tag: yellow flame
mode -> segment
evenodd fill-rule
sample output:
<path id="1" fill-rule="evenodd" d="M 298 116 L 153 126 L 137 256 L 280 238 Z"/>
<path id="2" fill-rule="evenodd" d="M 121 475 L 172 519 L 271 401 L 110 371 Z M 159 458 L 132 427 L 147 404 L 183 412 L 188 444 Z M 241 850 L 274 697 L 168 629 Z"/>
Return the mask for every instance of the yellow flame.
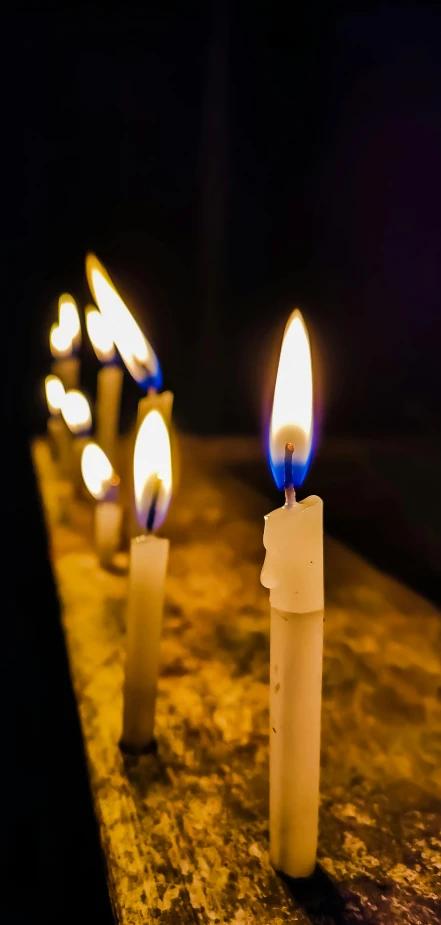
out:
<path id="1" fill-rule="evenodd" d="M 92 421 L 90 406 L 85 395 L 78 390 L 73 389 L 66 392 L 61 407 L 61 412 L 66 423 L 73 434 L 77 434 L 89 431 L 91 427 Z"/>
<path id="2" fill-rule="evenodd" d="M 106 271 L 94 254 L 88 254 L 86 258 L 86 272 L 90 288 L 97 304 L 104 317 L 109 330 L 127 368 L 133 377 L 139 382 L 144 380 L 146 367 L 150 366 L 153 373 L 157 364 L 156 357 L 147 340 L 117 291 Z"/>
<path id="3" fill-rule="evenodd" d="M 269 447 L 271 459 L 275 463 L 284 458 L 285 444 L 290 441 L 294 446 L 293 461 L 301 465 L 307 463 L 311 451 L 313 420 L 313 394 L 311 357 L 309 339 L 307 329 L 300 311 L 296 308 L 287 323 L 281 350 L 275 389 L 270 429 Z"/>
<path id="4" fill-rule="evenodd" d="M 79 315 L 76 303 L 72 296 L 66 293 L 60 296 L 58 305 L 59 311 L 59 327 L 64 331 L 68 331 L 74 346 L 79 347 L 81 343 L 81 328 Z"/>
<path id="5" fill-rule="evenodd" d="M 69 327 L 62 327 L 58 324 L 54 323 L 51 328 L 50 333 L 50 347 L 53 358 L 62 358 L 70 356 L 73 350 L 73 340 L 70 332 Z"/>
<path id="6" fill-rule="evenodd" d="M 45 378 L 45 390 L 47 403 L 50 413 L 55 415 L 60 413 L 62 404 L 65 395 L 65 391 L 62 381 L 56 376 L 51 375 Z"/>
<path id="7" fill-rule="evenodd" d="M 134 485 L 137 520 L 141 527 L 145 529 L 153 501 L 155 501 L 156 509 L 153 526 L 156 530 L 163 523 L 170 501 L 172 489 L 172 472 L 170 443 L 168 430 L 162 415 L 156 410 L 152 410 L 146 415 L 139 429 L 134 452 Z"/>
<path id="8" fill-rule="evenodd" d="M 112 361 L 115 356 L 115 346 L 108 327 L 102 313 L 92 306 L 86 307 L 86 324 L 89 337 L 98 359 L 103 363 Z"/>
<path id="9" fill-rule="evenodd" d="M 81 459 L 81 470 L 84 481 L 88 490 L 96 500 L 102 500 L 112 492 L 116 490 L 119 480 L 108 458 L 101 448 L 95 443 L 92 442 L 87 444 L 83 451 Z"/>

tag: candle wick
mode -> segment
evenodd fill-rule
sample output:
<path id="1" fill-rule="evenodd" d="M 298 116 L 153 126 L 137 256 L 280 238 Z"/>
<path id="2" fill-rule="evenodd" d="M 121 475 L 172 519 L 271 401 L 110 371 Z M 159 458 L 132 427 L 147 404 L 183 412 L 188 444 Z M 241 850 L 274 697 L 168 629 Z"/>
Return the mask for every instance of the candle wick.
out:
<path id="1" fill-rule="evenodd" d="M 284 465 L 285 469 L 284 484 L 286 504 L 286 507 L 290 508 L 294 506 L 296 502 L 296 497 L 293 479 L 293 457 L 294 447 L 292 443 L 287 443 L 285 447 L 285 458 Z"/>
<path id="2" fill-rule="evenodd" d="M 161 481 L 157 476 L 155 487 L 150 505 L 146 522 L 146 529 L 148 533 L 153 532 L 154 522 L 155 522 L 157 505 Z"/>

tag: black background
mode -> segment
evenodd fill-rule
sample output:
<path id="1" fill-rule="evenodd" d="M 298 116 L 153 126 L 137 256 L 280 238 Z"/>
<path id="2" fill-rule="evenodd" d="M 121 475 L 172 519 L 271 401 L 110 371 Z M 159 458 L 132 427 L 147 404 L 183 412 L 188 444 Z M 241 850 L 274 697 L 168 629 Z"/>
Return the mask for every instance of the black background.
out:
<path id="1" fill-rule="evenodd" d="M 296 304 L 303 309 L 311 331 L 323 411 L 321 445 L 306 488 L 324 492 L 330 528 L 374 560 L 435 598 L 438 593 L 440 558 L 438 480 L 441 458 L 439 427 L 441 282 L 441 16 L 436 4 L 341 4 L 324 12 L 320 4 L 162 3 L 138 9 L 11 10 L 3 15 L 1 39 L 2 133 L 3 500 L 5 685 L 4 720 L 11 822 L 4 839 L 12 870 L 8 895 L 15 921 L 105 921 L 107 913 L 82 764 L 78 724 L 73 707 L 43 531 L 26 444 L 28 436 L 44 430 L 45 415 L 38 384 L 49 368 L 48 333 L 60 291 L 71 291 L 83 307 L 88 298 L 83 257 L 90 248 L 104 261 L 148 334 L 163 365 L 165 386 L 175 390 L 176 425 L 186 431 L 260 433 L 269 365 L 289 313 Z M 84 386 L 93 390 L 97 364 L 87 348 L 83 358 Z M 126 384 L 124 425 L 136 400 L 136 387 Z M 268 485 L 263 471 L 248 474 Z"/>

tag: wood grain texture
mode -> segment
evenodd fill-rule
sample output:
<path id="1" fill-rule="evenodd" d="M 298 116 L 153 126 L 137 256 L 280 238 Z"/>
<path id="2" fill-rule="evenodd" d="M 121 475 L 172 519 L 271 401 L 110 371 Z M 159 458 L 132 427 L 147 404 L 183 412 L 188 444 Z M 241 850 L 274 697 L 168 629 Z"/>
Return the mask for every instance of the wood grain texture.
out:
<path id="1" fill-rule="evenodd" d="M 187 439 L 182 442 L 181 482 L 164 529 L 172 544 L 167 585 L 157 715 L 158 755 L 124 759 L 117 746 L 121 731 L 127 553 L 120 552 L 114 572 L 100 570 L 91 547 L 91 507 L 76 501 L 60 523 L 59 488 L 44 441 L 33 446 L 47 516 L 75 690 L 80 711 L 94 798 L 108 870 L 109 889 L 118 923 L 234 923 L 238 925 L 317 922 L 414 923 L 433 925 L 441 920 L 441 618 L 437 610 L 333 540 L 326 541 L 326 600 L 319 867 L 311 883 L 289 883 L 274 873 L 268 862 L 268 727 L 269 603 L 258 577 L 263 560 L 262 519 L 269 502 L 230 474 L 224 460 L 241 456 L 241 444 Z"/>

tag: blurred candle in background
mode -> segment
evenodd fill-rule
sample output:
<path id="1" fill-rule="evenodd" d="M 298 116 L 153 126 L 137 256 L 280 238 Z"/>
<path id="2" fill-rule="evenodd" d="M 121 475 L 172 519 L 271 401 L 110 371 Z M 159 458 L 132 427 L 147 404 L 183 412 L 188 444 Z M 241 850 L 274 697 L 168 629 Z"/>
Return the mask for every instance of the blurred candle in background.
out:
<path id="1" fill-rule="evenodd" d="M 72 389 L 77 387 L 79 383 L 80 365 L 79 358 L 74 355 L 81 343 L 81 329 L 78 311 L 75 302 L 71 296 L 64 294 L 59 299 L 59 322 L 53 324 L 50 331 L 50 347 L 53 360 L 51 368 L 52 373 L 61 379 L 65 389 Z"/>
<path id="2" fill-rule="evenodd" d="M 153 349 L 129 310 L 118 293 L 106 270 L 94 254 L 88 254 L 86 258 L 86 273 L 89 285 L 96 303 L 104 318 L 109 332 L 120 354 L 127 369 L 138 384 L 146 391 L 151 388 L 158 390 L 162 383 L 162 376 L 158 360 Z"/>
<path id="3" fill-rule="evenodd" d="M 61 414 L 61 409 L 65 394 L 65 390 L 61 380 L 57 377 L 52 375 L 45 378 L 45 390 L 47 403 L 49 414 L 47 425 L 48 436 L 52 454 L 61 475 L 68 475 L 70 471 L 71 459 L 71 440 L 68 428 Z"/>
<path id="4" fill-rule="evenodd" d="M 122 509 L 118 502 L 119 479 L 103 450 L 95 443 L 91 442 L 84 447 L 81 459 L 81 468 L 84 481 L 88 490 L 97 502 L 94 514 L 94 532 L 95 546 L 101 567 L 109 567 L 120 544 L 122 515 Z"/>
<path id="5" fill-rule="evenodd" d="M 81 488 L 82 484 L 81 465 L 81 458 L 84 447 L 89 440 L 89 436 L 92 426 L 92 417 L 89 403 L 85 395 L 78 390 L 70 390 L 65 393 L 61 408 L 62 415 L 73 437 L 72 442 L 71 470 L 74 483 L 77 490 Z"/>
<path id="6" fill-rule="evenodd" d="M 96 408 L 97 424 L 96 433 L 97 441 L 112 463 L 116 463 L 117 442 L 119 427 L 121 396 L 123 381 L 123 371 L 118 361 L 118 357 L 109 327 L 102 313 L 93 306 L 87 306 L 86 311 L 86 323 L 89 336 L 97 358 L 103 365 L 97 376 L 97 401 Z"/>
<path id="7" fill-rule="evenodd" d="M 323 578 L 323 502 L 315 495 L 300 502 L 296 500 L 295 487 L 302 483 L 310 462 L 313 432 L 313 404 L 311 360 L 308 334 L 301 313 L 296 309 L 286 325 L 278 369 L 269 437 L 269 455 L 271 467 L 278 488 L 285 491 L 286 504 L 265 517 L 264 542 L 266 554 L 261 580 L 270 591 L 271 617 L 270 652 L 270 858 L 275 869 L 295 878 L 309 876 L 315 869 L 318 831 L 322 662 L 324 603 Z"/>
<path id="8" fill-rule="evenodd" d="M 157 410 L 148 413 L 141 424 L 136 441 L 133 464 L 137 519 L 141 533 L 131 541 L 127 620 L 127 648 L 124 691 L 123 730 L 121 744 L 123 748 L 139 752 L 153 740 L 164 596 L 169 547 L 169 541 L 154 535 L 164 521 L 170 501 L 172 489 L 172 471 L 169 435 L 165 421 Z"/>
<path id="9" fill-rule="evenodd" d="M 147 393 L 138 403 L 136 427 L 133 437 L 135 439 L 144 418 L 151 410 L 159 411 L 170 430 L 173 401 L 172 391 L 158 392 L 162 384 L 162 375 L 158 359 L 152 347 L 117 291 L 106 270 L 95 255 L 89 253 L 86 258 L 86 274 L 91 291 L 106 323 L 108 329 L 128 371 L 135 380 Z M 127 480 L 127 493 L 130 514 L 128 523 L 129 535 L 133 537 L 136 533 L 136 523 L 133 484 L 133 473 L 129 472 Z"/>

